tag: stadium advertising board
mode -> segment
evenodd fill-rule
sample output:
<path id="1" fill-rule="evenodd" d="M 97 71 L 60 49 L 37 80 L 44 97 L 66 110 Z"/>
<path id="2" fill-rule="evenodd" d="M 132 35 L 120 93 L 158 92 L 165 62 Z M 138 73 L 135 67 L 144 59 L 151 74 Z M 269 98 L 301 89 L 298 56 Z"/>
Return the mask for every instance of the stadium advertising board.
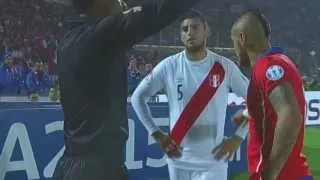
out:
<path id="1" fill-rule="evenodd" d="M 311 92 L 306 92 L 307 106 L 307 111 L 308 111 L 306 120 L 307 118 L 306 124 L 309 125 L 320 125 L 320 92 L 318 91 L 309 91 Z"/>
<path id="2" fill-rule="evenodd" d="M 1 114 L 0 119 L 0 179 L 8 180 L 43 179 L 50 179 L 52 175 L 58 159 L 63 154 L 63 115 L 59 104 L 47 103 L 0 103 L 0 110 Z M 167 179 L 168 175 L 165 157 L 153 140 L 147 133 L 129 104 L 128 107 L 130 133 L 125 152 L 126 158 L 126 164 L 129 170 L 131 180 L 159 180 L 162 178 Z M 169 121 L 168 118 L 168 103 L 157 103 L 155 104 L 150 104 L 155 122 L 165 130 L 168 130 Z M 246 145 L 244 142 L 242 146 L 235 154 L 230 163 L 230 173 L 235 172 L 242 172 L 246 171 Z M 228 112 L 226 127 L 226 136 L 230 136 L 236 127 L 231 123 L 230 117 L 239 107 L 228 108 Z"/>
<path id="3" fill-rule="evenodd" d="M 45 102 L 37 103 L 14 102 L 1 102 L 0 107 L 0 179 L 10 180 L 39 179 L 51 179 L 53 172 L 57 161 L 63 152 L 63 115 L 60 104 Z M 128 104 L 129 132 L 130 134 L 125 151 L 126 159 L 126 164 L 129 169 L 131 180 L 146 180 L 159 179 L 168 177 L 168 173 L 165 158 L 163 154 L 137 118 L 129 102 Z M 320 125 L 320 92 L 306 92 L 307 106 L 308 111 L 306 125 Z M 169 121 L 168 118 L 168 105 L 162 95 L 156 98 L 161 103 L 150 103 L 151 109 L 155 122 L 165 130 L 168 130 Z M 247 170 L 246 161 L 246 146 L 244 142 L 241 147 L 230 162 L 229 173 L 239 173 Z M 227 110 L 225 133 L 226 136 L 230 136 L 234 131 L 236 127 L 230 120 L 231 117 L 241 106 L 229 106 Z M 243 104 L 244 100 L 230 93 L 229 103 L 235 105 Z M 6 100 L 3 96 L 0 100 Z M 11 96 L 10 101 L 14 100 Z"/>

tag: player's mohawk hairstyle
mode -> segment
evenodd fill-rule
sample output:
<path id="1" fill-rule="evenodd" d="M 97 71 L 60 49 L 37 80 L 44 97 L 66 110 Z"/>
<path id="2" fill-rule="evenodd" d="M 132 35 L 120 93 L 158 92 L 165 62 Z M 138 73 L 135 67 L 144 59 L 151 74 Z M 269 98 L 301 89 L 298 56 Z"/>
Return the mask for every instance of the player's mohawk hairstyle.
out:
<path id="1" fill-rule="evenodd" d="M 268 20 L 264 14 L 258 9 L 252 9 L 248 10 L 242 13 L 242 15 L 240 15 L 239 20 L 243 18 L 243 17 L 250 16 L 252 17 L 253 16 L 260 22 L 264 30 L 264 33 L 267 38 L 269 38 L 271 33 L 271 29 L 270 24 Z"/>
<path id="2" fill-rule="evenodd" d="M 201 23 L 203 23 L 205 25 L 207 24 L 207 20 L 206 19 L 202 13 L 194 9 L 189 9 L 189 11 L 188 11 L 181 16 L 179 20 L 180 23 L 186 19 L 189 19 L 196 18 L 200 19 Z"/>

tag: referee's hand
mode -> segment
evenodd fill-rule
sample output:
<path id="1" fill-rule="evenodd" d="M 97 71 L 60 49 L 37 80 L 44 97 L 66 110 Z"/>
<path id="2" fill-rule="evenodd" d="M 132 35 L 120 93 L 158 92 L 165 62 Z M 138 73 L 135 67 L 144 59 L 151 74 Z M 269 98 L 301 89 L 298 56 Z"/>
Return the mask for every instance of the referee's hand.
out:
<path id="1" fill-rule="evenodd" d="M 156 141 L 160 144 L 161 147 L 170 159 L 171 158 L 176 157 L 180 157 L 181 155 L 181 147 L 180 147 L 172 140 L 170 136 L 167 135 L 160 131 L 156 131 L 156 132 L 152 134 L 152 135 Z"/>

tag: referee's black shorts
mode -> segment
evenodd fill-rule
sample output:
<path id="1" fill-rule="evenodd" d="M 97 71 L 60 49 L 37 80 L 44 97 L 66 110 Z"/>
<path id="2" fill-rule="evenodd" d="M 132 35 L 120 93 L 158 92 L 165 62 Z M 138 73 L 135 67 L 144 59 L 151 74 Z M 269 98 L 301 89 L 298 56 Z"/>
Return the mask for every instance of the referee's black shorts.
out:
<path id="1" fill-rule="evenodd" d="M 102 158 L 96 157 L 74 157 L 64 155 L 58 162 L 53 176 L 53 180 L 128 180 L 128 173 L 125 165 L 119 166 L 119 162 L 118 164 L 111 160 L 106 160 Z"/>

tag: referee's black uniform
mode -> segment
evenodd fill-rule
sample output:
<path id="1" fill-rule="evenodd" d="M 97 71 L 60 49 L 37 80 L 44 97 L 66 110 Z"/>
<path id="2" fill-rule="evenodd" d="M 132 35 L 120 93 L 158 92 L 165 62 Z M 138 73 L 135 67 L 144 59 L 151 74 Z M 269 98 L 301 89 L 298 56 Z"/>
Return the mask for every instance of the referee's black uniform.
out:
<path id="1" fill-rule="evenodd" d="M 84 19 L 84 22 L 67 33 L 59 43 L 58 56 L 58 66 L 62 103 L 64 114 L 64 127 L 65 151 L 63 156 L 59 161 L 56 168 L 53 179 L 58 180 L 120 180 L 127 179 L 124 169 L 124 149 L 126 140 L 128 136 L 127 113 L 127 61 L 125 58 L 125 52 L 131 48 L 134 44 L 159 31 L 167 25 L 171 23 L 182 13 L 201 0 L 152 0 L 140 7 L 133 8 L 128 11 L 100 19 Z"/>

